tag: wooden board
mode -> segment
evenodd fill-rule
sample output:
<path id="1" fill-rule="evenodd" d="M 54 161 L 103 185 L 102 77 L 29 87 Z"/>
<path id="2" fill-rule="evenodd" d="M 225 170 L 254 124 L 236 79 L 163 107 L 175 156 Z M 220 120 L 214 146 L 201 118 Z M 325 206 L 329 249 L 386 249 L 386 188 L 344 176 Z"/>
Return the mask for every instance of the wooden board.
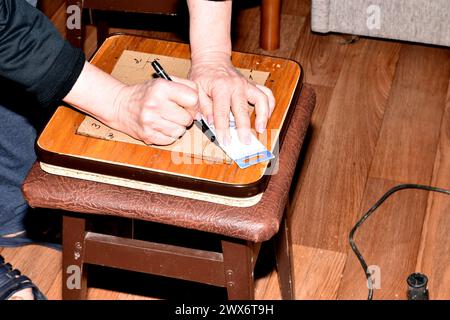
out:
<path id="1" fill-rule="evenodd" d="M 426 215 L 422 232 L 422 239 L 417 261 L 416 271 L 421 272 L 427 275 L 429 279 L 429 285 L 430 299 L 444 299 L 448 300 L 450 297 L 450 238 L 449 234 L 450 218 L 450 196 L 438 193 L 430 193 L 429 195 Z M 441 127 L 439 143 L 433 172 L 432 185 L 443 188 L 450 189 L 450 84 L 448 88 L 446 107 Z"/>
<path id="2" fill-rule="evenodd" d="M 445 107 L 446 91 L 450 76 L 450 52 L 438 48 L 416 45 L 402 48 L 396 75 L 388 102 L 388 106 L 380 133 L 370 172 L 371 177 L 386 179 L 409 183 L 429 184 L 433 168 L 442 117 Z M 422 72 L 417 72 L 418 67 Z"/>
<path id="3" fill-rule="evenodd" d="M 300 300 L 329 300 L 336 299 L 346 260 L 346 254 L 315 248 L 307 247 L 299 245 L 293 245 L 292 254 L 293 275 L 295 288 L 294 298 Z M 278 279 L 277 271 L 274 270 L 265 276 L 255 281 L 255 295 L 257 300 L 280 300 L 281 296 Z"/>
<path id="4" fill-rule="evenodd" d="M 169 74 L 182 78 L 187 78 L 190 67 L 190 60 L 127 50 L 125 50 L 117 62 L 111 74 L 116 78 L 129 85 L 137 84 L 147 81 L 154 76 L 154 71 L 150 63 L 156 58 Z M 231 163 L 231 159 L 215 144 L 211 142 L 198 126 L 192 125 L 181 138 L 171 145 L 165 146 L 152 145 L 151 147 L 180 153 L 187 154 L 193 157 L 210 161 Z M 77 134 L 108 140 L 145 145 L 145 143 L 116 130 L 112 129 L 90 116 L 87 115 L 77 130 Z M 247 78 L 259 84 L 264 85 L 269 76 L 268 72 L 259 71 L 247 69 L 238 70 Z M 249 105 L 249 113 L 252 114 L 254 108 Z"/>
<path id="5" fill-rule="evenodd" d="M 363 39 L 353 45 L 351 54 L 346 54 L 336 86 L 333 90 L 329 105 L 316 141 L 315 151 L 310 158 L 295 205 L 291 228 L 294 242 L 306 246 L 315 247 L 346 253 L 348 246 L 347 235 L 360 212 L 360 206 L 370 166 L 388 98 L 388 94 L 394 77 L 396 64 L 399 56 L 400 44 L 374 40 Z"/>
<path id="6" fill-rule="evenodd" d="M 242 171 L 236 164 L 216 163 L 196 159 L 181 153 L 118 141 L 108 141 L 76 134 L 76 130 L 84 120 L 85 115 L 69 107 L 59 107 L 38 139 L 37 149 L 40 160 L 48 164 L 123 178 L 159 184 L 234 197 L 250 197 L 262 192 L 269 181 L 269 176 L 265 175 L 269 162 L 260 163 Z M 277 102 L 274 112 L 268 123 L 267 134 L 257 134 L 258 139 L 270 150 L 276 152 L 277 143 L 287 126 L 291 108 L 300 92 L 302 76 L 301 67 L 295 62 L 290 60 L 235 52 L 232 57 L 233 63 L 236 67 L 266 72 L 270 74 L 266 84 L 273 92 Z M 120 35 L 108 38 L 91 61 L 106 72 L 111 73 L 124 50 L 130 50 L 185 59 L 189 58 L 189 47 L 183 44 L 143 38 L 135 36 Z M 250 120 L 254 129 L 254 113 Z"/>
<path id="7" fill-rule="evenodd" d="M 375 265 L 380 267 L 380 288 L 374 291 L 374 299 L 397 299 L 406 300 L 406 279 L 409 274 L 415 271 L 416 259 L 420 243 L 421 233 L 427 202 L 428 192 L 420 190 L 403 190 L 394 194 L 384 203 L 375 212 L 360 228 L 357 232 L 355 238 L 356 243 L 368 265 Z M 339 292 L 339 299 L 366 299 L 368 291 L 365 275 L 353 252 L 349 248 L 347 262 Z M 369 178 L 366 188 L 360 215 L 367 211 L 385 192 L 400 182 L 381 179 Z"/>

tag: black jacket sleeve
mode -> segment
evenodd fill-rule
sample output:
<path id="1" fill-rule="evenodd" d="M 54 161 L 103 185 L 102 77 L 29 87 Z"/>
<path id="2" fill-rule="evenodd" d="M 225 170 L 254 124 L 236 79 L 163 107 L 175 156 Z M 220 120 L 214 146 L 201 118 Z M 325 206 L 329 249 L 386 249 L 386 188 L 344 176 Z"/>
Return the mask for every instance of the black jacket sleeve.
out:
<path id="1" fill-rule="evenodd" d="M 70 91 L 80 74 L 85 61 L 85 57 L 82 51 L 71 46 L 68 42 L 63 40 L 58 32 L 47 18 L 39 11 L 30 5 L 24 0 L 0 0 L 0 77 L 13 81 L 23 86 L 25 90 L 35 95 L 40 103 L 44 105 L 50 105 L 62 99 Z"/>

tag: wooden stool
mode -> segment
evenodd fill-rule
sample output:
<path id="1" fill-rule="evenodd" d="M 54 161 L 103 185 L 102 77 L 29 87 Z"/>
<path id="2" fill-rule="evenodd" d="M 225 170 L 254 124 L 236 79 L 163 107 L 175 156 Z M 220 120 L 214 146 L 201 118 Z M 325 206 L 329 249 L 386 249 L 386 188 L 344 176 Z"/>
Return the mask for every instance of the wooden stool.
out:
<path id="1" fill-rule="evenodd" d="M 108 11 L 117 11 L 132 12 L 154 14 L 167 14 L 171 15 L 176 14 L 180 6 L 180 0 L 128 0 L 124 1 L 112 0 L 66 0 L 66 6 L 75 5 L 82 9 L 90 9 Z M 280 44 L 280 28 L 281 6 L 281 0 L 262 0 L 261 9 L 260 40 L 260 46 L 265 50 L 275 50 L 279 48 Z M 82 47 L 83 41 L 83 28 L 79 29 L 72 29 L 66 28 L 67 38 L 71 44 L 77 47 Z M 108 36 L 109 27 L 106 20 L 100 19 L 97 24 L 97 43 L 99 47 Z"/>
<path id="2" fill-rule="evenodd" d="M 296 165 L 315 102 L 315 94 L 311 87 L 305 85 L 293 114 L 281 148 L 279 159 L 280 164 L 278 173 L 272 176 L 260 202 L 251 207 L 243 208 L 233 207 L 99 183 L 48 174 L 41 170 L 38 163 L 33 166 L 23 186 L 25 198 L 32 207 L 59 209 L 65 210 L 63 221 L 63 299 L 86 299 L 87 273 L 84 264 L 100 265 L 187 280 L 223 287 L 227 289 L 229 299 L 254 299 L 253 271 L 261 243 L 276 236 L 276 257 L 279 280 L 283 299 L 293 299 L 293 287 L 290 257 L 290 241 L 287 226 L 288 196 Z M 107 215 L 148 221 L 212 233 L 221 238 L 221 252 L 213 252 L 96 233 L 87 229 L 87 222 L 96 215 Z M 73 266 L 77 266 L 82 274 L 81 288 L 69 289 L 66 284 Z"/>

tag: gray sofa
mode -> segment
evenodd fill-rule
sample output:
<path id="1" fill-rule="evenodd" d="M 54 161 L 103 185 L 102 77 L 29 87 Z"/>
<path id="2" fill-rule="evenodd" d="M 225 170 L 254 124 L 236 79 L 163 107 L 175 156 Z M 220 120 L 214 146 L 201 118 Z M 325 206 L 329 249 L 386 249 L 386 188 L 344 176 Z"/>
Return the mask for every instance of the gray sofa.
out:
<path id="1" fill-rule="evenodd" d="M 450 0 L 312 0 L 312 16 L 311 20 L 312 30 L 320 33 L 334 32 L 411 41 L 446 46 L 450 46 Z"/>

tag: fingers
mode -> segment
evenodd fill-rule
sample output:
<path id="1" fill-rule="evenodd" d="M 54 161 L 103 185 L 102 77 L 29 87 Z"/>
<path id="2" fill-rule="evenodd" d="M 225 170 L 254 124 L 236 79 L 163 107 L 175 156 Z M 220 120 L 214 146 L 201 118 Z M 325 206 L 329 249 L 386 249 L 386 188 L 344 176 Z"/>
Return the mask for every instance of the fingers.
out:
<path id="1" fill-rule="evenodd" d="M 166 135 L 160 132 L 152 130 L 153 131 L 146 132 L 142 138 L 143 142 L 149 145 L 155 144 L 156 145 L 169 145 L 175 142 L 177 139 Z"/>
<path id="2" fill-rule="evenodd" d="M 188 112 L 191 114 L 192 118 L 196 117 L 199 111 L 198 96 L 197 91 L 192 86 L 192 84 L 188 85 L 184 84 L 190 82 L 189 80 L 184 80 L 183 83 L 159 79 L 154 81 L 153 88 L 155 94 L 162 96 L 163 100 L 165 98 L 184 108 Z"/>
<path id="3" fill-rule="evenodd" d="M 185 109 L 169 101 L 164 104 L 159 110 L 159 113 L 162 118 L 168 121 L 172 122 L 181 126 L 188 127 L 192 124 L 193 120 L 192 115 Z"/>
<path id="4" fill-rule="evenodd" d="M 200 110 L 202 114 L 206 119 L 209 124 L 213 124 L 214 122 L 213 102 L 202 88 L 201 89 L 200 87 L 198 92 L 199 98 Z"/>
<path id="5" fill-rule="evenodd" d="M 246 96 L 245 88 L 239 87 L 235 89 L 231 98 L 231 107 L 235 120 L 239 138 L 242 143 L 247 144 L 251 143 L 250 119 L 248 109 L 247 94 Z"/>
<path id="6" fill-rule="evenodd" d="M 255 105 L 256 118 L 255 119 L 255 128 L 257 132 L 262 133 L 265 131 L 267 124 L 269 118 L 271 114 L 271 109 L 269 105 L 269 97 L 259 88 L 252 85 L 248 87 L 248 98 L 249 102 Z M 273 103 L 274 105 L 274 100 Z"/>
<path id="7" fill-rule="evenodd" d="M 228 86 L 218 86 L 213 89 L 212 96 L 214 112 L 213 116 L 214 120 L 214 125 L 216 130 L 216 134 L 219 141 L 225 145 L 230 145 L 231 139 L 229 129 L 229 117 L 231 101 L 231 93 Z"/>
<path id="8" fill-rule="evenodd" d="M 177 139 L 178 139 L 182 136 L 183 136 L 186 131 L 186 127 L 164 119 L 160 119 L 156 125 L 155 123 L 152 127 L 153 130 L 157 131 L 170 138 Z"/>
<path id="9" fill-rule="evenodd" d="M 269 110 L 270 108 L 269 118 L 270 118 L 272 114 L 276 104 L 276 101 L 274 96 L 272 90 L 267 87 L 263 85 L 256 84 L 256 87 L 266 94 L 267 98 L 268 96 L 269 104 Z"/>

